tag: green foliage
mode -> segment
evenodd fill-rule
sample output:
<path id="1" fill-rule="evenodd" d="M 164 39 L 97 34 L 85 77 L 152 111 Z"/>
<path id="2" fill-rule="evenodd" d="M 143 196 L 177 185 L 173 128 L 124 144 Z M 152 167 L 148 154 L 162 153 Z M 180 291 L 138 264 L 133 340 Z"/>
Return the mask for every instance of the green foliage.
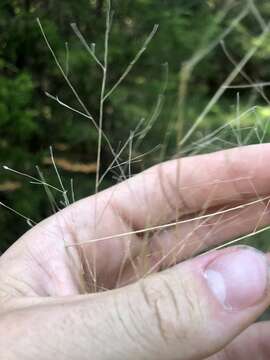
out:
<path id="1" fill-rule="evenodd" d="M 1 132 L 3 132 L 3 137 L 11 139 L 13 145 L 26 141 L 30 141 L 33 136 L 37 134 L 39 130 L 37 122 L 35 120 L 38 113 L 35 109 L 32 108 L 33 84 L 30 76 L 26 73 L 21 73 L 14 78 L 0 77 L 0 96 L 1 100 L 0 107 L 0 122 Z"/>

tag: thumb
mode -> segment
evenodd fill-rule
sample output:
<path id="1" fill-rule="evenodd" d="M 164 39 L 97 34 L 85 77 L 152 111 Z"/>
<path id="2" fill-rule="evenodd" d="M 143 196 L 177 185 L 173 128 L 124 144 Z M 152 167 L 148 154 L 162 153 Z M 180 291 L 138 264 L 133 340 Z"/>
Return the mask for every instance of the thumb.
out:
<path id="1" fill-rule="evenodd" d="M 220 350 L 236 336 L 254 321 L 266 308 L 270 302 L 270 296 L 268 290 L 268 264 L 267 257 L 262 253 L 252 248 L 246 247 L 237 247 L 205 255 L 179 265 L 162 273 L 153 276 L 123 290 L 115 299 L 115 305 L 118 309 L 118 320 L 115 324 L 115 336 L 111 340 L 107 339 L 107 343 L 112 341 L 123 354 L 116 359 L 158 359 L 162 360 L 167 359 L 202 359 Z"/>
<path id="2" fill-rule="evenodd" d="M 13 311 L 9 315 L 1 318 L 0 335 L 0 349 L 5 349 L 5 358 L 16 359 L 9 354 L 19 354 L 22 359 L 52 359 L 57 355 L 57 360 L 75 359 L 86 360 L 90 358 L 98 360 L 186 360 L 203 359 L 221 350 L 262 313 L 270 303 L 267 257 L 253 248 L 245 247 L 236 247 L 221 251 L 213 252 L 182 263 L 170 269 L 142 280 L 137 283 L 124 288 L 94 295 L 81 296 L 71 299 L 47 299 L 43 305 L 24 307 L 23 311 Z"/>

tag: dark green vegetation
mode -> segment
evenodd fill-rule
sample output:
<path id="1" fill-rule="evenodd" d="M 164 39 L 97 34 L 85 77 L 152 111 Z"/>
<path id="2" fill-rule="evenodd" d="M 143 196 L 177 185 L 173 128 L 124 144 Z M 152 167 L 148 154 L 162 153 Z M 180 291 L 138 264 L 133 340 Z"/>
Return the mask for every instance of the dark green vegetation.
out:
<path id="1" fill-rule="evenodd" d="M 198 153 L 248 143 L 256 143 L 269 140 L 268 123 L 270 112 L 267 101 L 268 88 L 227 89 L 182 147 L 179 144 L 217 90 L 235 68 L 234 61 L 238 63 L 253 48 L 255 53 L 243 69 L 245 74 L 236 75 L 233 84 L 246 84 L 270 80 L 269 56 L 270 52 L 268 36 L 257 51 L 256 47 L 270 17 L 270 4 L 268 0 L 255 2 L 256 8 L 251 1 L 181 0 L 121 0 L 112 2 L 114 13 L 109 45 L 107 89 L 111 88 L 140 49 L 155 24 L 159 24 L 159 29 L 143 55 L 121 85 L 105 102 L 103 129 L 117 153 L 141 120 L 145 117 L 142 136 L 129 143 L 119 158 L 120 163 L 127 161 L 132 148 L 132 159 L 140 157 L 131 166 L 132 173 L 178 153 Z M 74 178 L 75 196 L 79 198 L 95 191 L 95 167 L 97 156 L 98 134 L 90 120 L 63 107 L 57 101 L 45 96 L 47 92 L 80 111 L 84 111 L 59 71 L 39 29 L 36 18 L 40 19 L 49 40 L 67 75 L 94 118 L 98 120 L 100 107 L 99 100 L 102 77 L 102 71 L 89 54 L 69 24 L 75 22 L 92 50 L 95 42 L 95 53 L 99 60 L 103 58 L 106 1 L 68 0 L 60 1 L 2 0 L 0 7 L 0 164 L 39 177 L 35 165 L 39 165 L 50 184 L 58 184 L 53 167 L 49 165 L 49 146 L 53 145 L 55 156 L 66 188 L 70 189 L 70 178 Z M 44 190 L 40 185 L 30 184 L 27 179 L 0 169 L 0 201 L 37 221 L 49 215 L 52 210 Z M 22 234 L 28 227 L 25 220 L 0 207 L 0 247 L 2 251 Z M 101 156 L 101 175 L 114 159 L 108 144 L 103 140 Z M 105 178 L 101 188 L 118 180 L 123 175 L 116 166 Z M 208 139 L 200 140 L 225 124 L 225 128 Z M 252 109 L 238 121 L 230 122 L 248 109 Z M 128 176 L 130 168 L 124 165 L 123 170 Z M 226 36 L 222 45 L 222 34 Z"/>

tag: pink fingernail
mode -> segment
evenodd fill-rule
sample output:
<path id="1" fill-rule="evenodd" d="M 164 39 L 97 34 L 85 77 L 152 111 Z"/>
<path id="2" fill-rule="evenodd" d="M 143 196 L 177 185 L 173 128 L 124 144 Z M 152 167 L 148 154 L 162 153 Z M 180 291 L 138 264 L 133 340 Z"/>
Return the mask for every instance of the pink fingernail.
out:
<path id="1" fill-rule="evenodd" d="M 205 275 L 209 287 L 219 302 L 225 307 L 232 310 L 239 310 L 247 308 L 258 303 L 263 299 L 268 287 L 268 262 L 265 255 L 255 249 L 248 247 L 240 247 L 232 251 L 219 256 L 206 267 Z"/>

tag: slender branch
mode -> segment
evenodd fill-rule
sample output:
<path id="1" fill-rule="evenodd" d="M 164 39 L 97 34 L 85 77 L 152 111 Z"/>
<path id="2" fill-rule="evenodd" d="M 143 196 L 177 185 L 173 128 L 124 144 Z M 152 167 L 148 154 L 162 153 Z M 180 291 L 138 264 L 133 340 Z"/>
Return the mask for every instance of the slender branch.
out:
<path id="1" fill-rule="evenodd" d="M 230 85 L 237 76 L 242 70 L 249 61 L 254 55 L 258 49 L 263 43 L 269 33 L 270 22 L 258 39 L 257 43 L 252 47 L 237 65 L 235 69 L 230 73 L 221 86 L 214 95 L 205 108 L 199 116 L 193 125 L 187 133 L 180 142 L 178 146 L 183 146 L 208 114 L 215 104 L 216 104 L 223 94 L 225 92 L 226 86 Z"/>
<path id="2" fill-rule="evenodd" d="M 50 146 L 50 154 L 52 163 L 56 174 L 59 182 L 60 186 L 61 187 L 64 200 L 65 206 L 71 205 L 70 204 L 67 194 L 67 191 L 64 186 L 60 175 L 54 159 L 54 156 L 52 146 Z"/>
<path id="3" fill-rule="evenodd" d="M 101 89 L 100 98 L 99 121 L 98 142 L 97 163 L 96 180 L 96 184 L 95 191 L 97 194 L 99 187 L 99 181 L 101 161 L 102 139 L 103 118 L 104 116 L 104 96 L 106 89 L 107 76 L 108 66 L 108 55 L 109 39 L 111 23 L 111 0 L 107 0 L 106 24 L 105 38 L 104 45 L 104 58 L 103 73 Z"/>
<path id="4" fill-rule="evenodd" d="M 237 62 L 234 58 L 230 53 L 226 46 L 225 42 L 223 41 L 222 40 L 221 45 L 223 50 L 225 54 L 228 59 L 235 67 L 237 66 Z M 258 86 L 254 86 L 255 89 L 261 96 L 266 102 L 269 106 L 270 101 L 269 100 L 264 92 L 263 87 Z M 241 70 L 240 73 L 243 77 L 245 79 L 251 84 L 253 84 L 255 83 L 249 75 L 243 70 Z M 228 88 L 228 87 L 229 86 L 225 87 Z"/>
<path id="5" fill-rule="evenodd" d="M 66 56 L 66 64 L 65 66 L 66 70 L 65 68 L 66 72 L 66 76 L 68 77 L 69 73 L 69 46 L 68 42 L 65 42 Z"/>
<path id="6" fill-rule="evenodd" d="M 76 23 L 71 23 L 71 27 L 76 35 L 79 39 L 83 45 L 86 49 L 87 51 L 98 65 L 100 66 L 103 71 L 104 67 L 104 66 L 99 60 L 92 49 L 90 47 L 78 28 Z"/>
<path id="7" fill-rule="evenodd" d="M 78 93 L 73 85 L 67 76 L 60 63 L 53 50 L 45 33 L 42 25 L 39 18 L 37 18 L 37 22 L 41 31 L 41 32 L 46 44 L 52 55 L 56 64 L 62 75 L 65 80 L 75 96 L 77 100 L 85 112 L 93 122 L 95 122 L 93 117 L 81 99 Z"/>
<path id="8" fill-rule="evenodd" d="M 229 27 L 227 28 L 206 46 L 205 41 L 202 43 L 192 56 L 192 57 L 183 63 L 179 75 L 178 99 L 177 106 L 177 121 L 176 125 L 178 145 L 181 142 L 182 132 L 184 124 L 186 112 L 186 100 L 188 96 L 189 90 L 189 85 L 191 77 L 195 67 L 212 51 L 217 47 L 220 42 L 228 36 L 243 19 L 248 15 L 249 9 L 245 7 L 237 17 L 233 19 Z M 221 13 L 225 17 L 229 9 L 229 7 L 226 11 Z"/>
<path id="9" fill-rule="evenodd" d="M 77 100 L 81 106 L 84 112 L 84 113 L 78 111 L 72 108 L 60 101 L 57 97 L 53 97 L 53 96 L 47 93 L 48 96 L 55 100 L 59 102 L 59 104 L 68 108 L 88 118 L 97 130 L 99 131 L 99 127 L 91 114 L 81 99 L 78 93 L 66 75 L 51 46 L 47 37 L 45 33 L 42 25 L 39 19 L 37 19 L 37 21 L 46 44 L 50 51 L 54 59 L 56 64 L 62 75 L 64 79 L 67 83 L 74 95 Z M 105 140 L 108 145 L 111 152 L 113 156 L 116 156 L 115 152 L 108 138 L 104 133 L 103 130 L 101 130 Z M 120 166 L 120 170 L 124 177 L 124 173 Z"/>
<path id="10" fill-rule="evenodd" d="M 36 184 L 46 186 L 52 189 L 61 193 L 63 192 L 62 190 L 48 183 L 44 182 L 39 179 L 25 173 L 23 173 L 8 167 L 9 166 L 3 166 L 3 169 L 14 173 L 18 175 L 23 176 L 30 179 L 31 180 L 30 183 L 32 184 Z"/>
<path id="11" fill-rule="evenodd" d="M 113 95 L 112 94 L 118 87 L 128 75 L 134 66 L 135 65 L 146 50 L 149 44 L 153 38 L 156 33 L 158 29 L 159 25 L 155 24 L 157 25 L 154 25 L 153 29 L 145 41 L 143 45 L 139 51 L 131 62 L 128 66 L 127 68 L 119 79 L 107 93 L 104 97 L 104 102 L 109 96 Z"/>
<path id="12" fill-rule="evenodd" d="M 37 171 L 41 180 L 43 186 L 50 203 L 53 213 L 55 213 L 60 210 L 58 206 L 54 196 L 51 190 L 47 185 L 44 175 L 40 169 L 39 166 L 36 166 Z"/>
<path id="13" fill-rule="evenodd" d="M 254 0 L 248 0 L 248 3 L 251 11 L 261 28 L 263 30 L 265 29 L 267 25 L 254 2 Z"/>
<path id="14" fill-rule="evenodd" d="M 1 206 L 7 209 L 13 213 L 24 219 L 30 227 L 32 227 L 37 224 L 36 222 L 29 218 L 25 216 L 19 212 L 12 208 L 2 202 L 0 202 L 0 206 Z"/>

